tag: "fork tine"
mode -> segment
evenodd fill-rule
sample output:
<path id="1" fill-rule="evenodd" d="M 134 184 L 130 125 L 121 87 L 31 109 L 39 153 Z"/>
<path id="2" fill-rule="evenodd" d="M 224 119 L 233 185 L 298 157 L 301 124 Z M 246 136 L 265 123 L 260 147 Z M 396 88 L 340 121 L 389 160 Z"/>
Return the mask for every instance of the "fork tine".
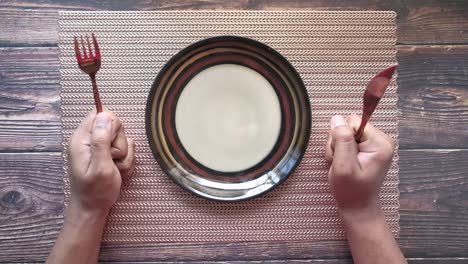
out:
<path id="1" fill-rule="evenodd" d="M 87 44 L 89 53 L 89 57 L 92 58 L 93 58 L 93 55 L 90 43 L 90 40 L 88 35 L 86 35 Z"/>
<path id="2" fill-rule="evenodd" d="M 84 36 L 80 35 L 81 40 L 81 44 L 83 51 L 83 56 L 85 60 L 86 58 L 87 60 L 88 56 L 86 52 L 86 48 L 84 42 L 83 37 Z"/>
<path id="3" fill-rule="evenodd" d="M 100 50 L 98 44 L 98 43 L 94 34 L 95 33 L 90 34 L 92 35 L 93 43 L 94 47 L 95 59 L 99 59 L 100 61 L 101 57 Z"/>
<path id="4" fill-rule="evenodd" d="M 78 62 L 80 62 L 82 59 L 80 52 L 78 41 L 76 36 L 74 36 L 74 45 L 75 55 Z"/>

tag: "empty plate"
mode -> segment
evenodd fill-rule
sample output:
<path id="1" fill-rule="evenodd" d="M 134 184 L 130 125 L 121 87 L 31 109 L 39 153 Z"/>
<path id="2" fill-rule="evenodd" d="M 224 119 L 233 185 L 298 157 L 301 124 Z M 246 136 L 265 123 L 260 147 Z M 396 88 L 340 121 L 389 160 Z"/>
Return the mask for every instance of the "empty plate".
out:
<path id="1" fill-rule="evenodd" d="M 299 75 L 287 60 L 276 51 L 262 43 L 246 38 L 230 36 L 224 36 L 206 39 L 193 44 L 176 54 L 159 73 L 152 87 L 148 98 L 146 112 L 146 130 L 150 146 L 160 166 L 180 186 L 200 196 L 214 200 L 231 201 L 243 200 L 257 196 L 272 189 L 284 181 L 293 171 L 300 161 L 308 144 L 311 122 L 310 106 L 307 92 Z"/>

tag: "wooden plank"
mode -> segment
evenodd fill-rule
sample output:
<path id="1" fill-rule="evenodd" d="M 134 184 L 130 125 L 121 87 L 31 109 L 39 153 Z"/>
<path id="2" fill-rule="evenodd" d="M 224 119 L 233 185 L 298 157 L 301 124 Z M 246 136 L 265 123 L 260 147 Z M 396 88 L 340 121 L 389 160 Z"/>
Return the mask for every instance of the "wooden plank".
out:
<path id="1" fill-rule="evenodd" d="M 194 261 L 182 262 L 189 264 L 241 264 L 245 263 L 256 264 L 286 264 L 290 263 L 295 264 L 348 264 L 353 263 L 351 259 L 314 259 L 294 260 L 289 259 L 285 260 L 253 261 Z M 182 263 L 180 262 L 174 262 L 137 262 L 143 264 L 171 264 Z M 135 262 L 105 262 L 111 264 L 131 264 Z"/>
<path id="2" fill-rule="evenodd" d="M 350 264 L 354 262 L 350 259 L 305 259 L 297 260 L 285 259 L 287 260 L 247 261 L 186 261 L 182 262 L 178 261 L 177 262 L 171 261 L 167 262 L 167 261 L 162 262 L 158 261 L 127 262 L 104 262 L 102 263 L 115 264 L 132 264 L 136 263 L 143 264 L 174 264 L 178 263 L 195 264 L 241 264 L 245 263 L 256 264 L 264 263 L 269 264 L 286 264 L 290 263 L 297 264 Z M 468 258 L 411 258 L 407 259 L 408 263 L 413 264 L 465 264 L 468 262 Z M 44 262 L 39 262 L 31 263 L 29 264 L 38 264 Z"/>
<path id="3" fill-rule="evenodd" d="M 400 214 L 400 243 L 406 257 L 467 257 L 468 247 L 468 184 L 467 163 L 468 155 L 466 150 L 460 151 L 455 150 L 451 151 L 402 151 L 400 158 L 400 203 L 401 207 Z"/>
<path id="4" fill-rule="evenodd" d="M 0 47 L 18 46 L 22 46 L 26 47 L 31 46 L 57 46 L 58 38 L 58 12 L 54 10 L 36 10 L 34 9 L 24 10 L 20 8 L 12 8 L 5 6 L 3 1 L 0 5 L 0 25 L 2 25 L 2 29 L 0 32 Z"/>
<path id="5" fill-rule="evenodd" d="M 407 258 L 468 258 L 468 172 L 468 150 L 402 150 L 400 154 L 401 227 L 400 244 Z M 0 154 L 0 239 L 0 260 L 5 261 L 43 261 L 47 255 L 59 230 L 62 220 L 63 205 L 61 157 L 59 153 L 19 153 L 15 154 Z M 108 261 L 225 261 L 311 259 L 349 259 L 350 255 L 345 241 L 295 241 L 289 242 L 190 243 L 132 244 L 103 244 L 101 259 Z"/>
<path id="6" fill-rule="evenodd" d="M 45 154 L 37 153 L 16 153 L 14 154 L 0 154 L 0 200 L 0 244 L 1 250 L 0 257 L 1 261 L 43 261 L 45 256 L 53 244 L 63 221 L 63 182 L 62 178 L 63 172 L 61 153 L 49 153 Z"/>
<path id="7" fill-rule="evenodd" d="M 282 260 L 260 261 L 248 261 L 247 263 L 255 264 L 259 263 L 274 264 L 286 264 L 290 263 L 297 264 L 344 264 L 354 263 L 351 259 L 314 259 L 294 260 L 289 260 Z M 464 264 L 468 263 L 468 258 L 419 258 L 415 259 L 411 258 L 406 260 L 411 264 Z M 197 261 L 193 262 L 192 261 L 188 262 L 183 262 L 190 264 L 229 264 L 227 263 L 235 264 L 246 263 L 246 261 L 205 261 L 201 262 Z M 182 263 L 180 262 L 137 262 L 143 264 L 157 264 L 162 263 L 169 264 Z M 107 262 L 105 263 L 126 264 L 135 263 L 133 262 Z"/>
<path id="8" fill-rule="evenodd" d="M 14 49 L 0 49 L 0 148 L 2 152 L 23 150 L 32 151 L 61 151 L 60 114 L 60 74 L 57 48 L 18 48 Z"/>
<path id="9" fill-rule="evenodd" d="M 398 46 L 398 59 L 400 64 L 398 81 L 399 85 L 399 102 L 398 106 L 401 111 L 399 130 L 401 149 L 429 148 L 468 148 L 468 45 L 460 46 Z M 0 150 L 5 151 L 61 151 L 60 118 L 60 96 L 58 48 L 0 48 Z"/>
<path id="10" fill-rule="evenodd" d="M 401 112 L 399 128 L 400 148 L 468 148 L 468 46 L 399 46 L 398 51 L 398 61 L 400 65 L 398 70 L 399 98 L 398 106 Z"/>
<path id="11" fill-rule="evenodd" d="M 400 243 L 407 257 L 446 257 L 450 256 L 463 257 L 468 257 L 468 162 L 468 150 L 408 150 L 400 152 L 399 164 L 400 168 L 400 221 Z M 447 256 L 444 252 L 453 252 Z"/>
<path id="12" fill-rule="evenodd" d="M 40 3 L 30 0 L 20 2 L 9 0 L 0 2 L 0 24 L 4 26 L 0 32 L 0 46 L 29 46 L 33 45 L 46 46 L 57 46 L 57 27 L 58 11 L 63 10 L 193 10 L 206 9 L 229 10 L 392 10 L 398 13 L 398 44 L 468 44 L 468 31 L 466 27 L 468 20 L 468 9 L 464 1 L 457 0 L 421 1 L 400 1 L 394 0 L 390 1 L 358 0 L 351 3 L 347 1 L 328 1 L 324 0 L 314 1 L 303 1 L 297 0 L 291 1 L 271 0 L 233 1 L 214 0 L 208 1 L 198 1 L 182 0 L 166 1 L 162 0 L 150 1 L 141 0 L 133 1 L 108 1 L 104 2 L 87 0 L 73 2 L 56 0 L 45 3 Z"/>
<path id="13" fill-rule="evenodd" d="M 464 264 L 468 263 L 468 258 L 414 258 L 412 259 L 408 259 L 408 262 L 411 264 Z"/>
<path id="14" fill-rule="evenodd" d="M 248 261 L 247 263 L 255 264 L 259 263 L 274 264 L 286 264 L 290 263 L 297 264 L 346 264 L 354 263 L 351 259 L 315 259 L 293 260 L 287 259 L 289 260 L 282 260 L 260 261 Z M 468 263 L 468 258 L 420 258 L 416 259 L 407 259 L 409 264 L 464 264 Z M 201 262 L 197 261 L 193 262 L 183 262 L 190 264 L 226 264 L 230 263 L 233 264 L 237 264 L 246 263 L 246 261 L 208 261 L 210 262 L 205 261 Z M 157 264 L 162 263 L 169 264 L 182 263 L 180 262 L 137 262 L 143 264 Z M 133 262 L 107 262 L 105 263 L 126 264 L 135 263 Z"/>

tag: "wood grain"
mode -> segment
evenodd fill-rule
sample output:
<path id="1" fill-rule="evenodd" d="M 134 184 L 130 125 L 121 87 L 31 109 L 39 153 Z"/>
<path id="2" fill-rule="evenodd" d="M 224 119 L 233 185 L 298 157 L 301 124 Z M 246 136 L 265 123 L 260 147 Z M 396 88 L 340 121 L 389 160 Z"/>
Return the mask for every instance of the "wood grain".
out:
<path id="1" fill-rule="evenodd" d="M 258 261 L 184 261 L 183 263 L 192 264 L 241 264 L 245 263 L 258 264 L 264 263 L 269 264 L 286 264 L 290 263 L 295 264 L 350 264 L 354 262 L 350 259 L 305 259 L 295 260 L 287 259 L 285 260 L 280 260 Z M 411 258 L 406 260 L 411 264 L 466 264 L 468 260 L 467 258 Z M 176 262 L 172 261 L 167 262 L 167 261 L 162 262 L 160 261 L 146 261 L 142 262 L 137 262 L 143 264 L 171 264 L 182 263 L 177 260 Z M 103 262 L 110 264 L 133 264 L 136 262 L 122 262 Z M 44 262 L 28 262 L 31 264 L 38 264 Z"/>
<path id="2" fill-rule="evenodd" d="M 401 112 L 399 128 L 400 148 L 468 148 L 468 46 L 462 45 L 460 46 L 398 46 L 398 61 L 400 65 L 398 69 L 398 82 L 399 88 L 398 93 L 399 99 L 398 106 Z"/>
<path id="3" fill-rule="evenodd" d="M 32 0 L 20 1 L 7 0 L 0 2 L 0 24 L 4 26 L 0 32 L 0 46 L 57 46 L 58 18 L 58 11 L 63 10 L 198 10 L 202 9 L 231 10 L 392 10 L 398 13 L 398 44 L 459 44 L 466 43 L 468 39 L 468 31 L 465 27 L 468 23 L 468 8 L 464 0 L 438 0 L 432 1 L 426 0 L 412 1 L 358 0 L 351 3 L 347 1 L 329 1 L 325 0 L 311 1 L 296 0 L 292 1 L 272 0 L 244 0 L 236 1 L 214 0 L 204 1 L 176 0 L 172 1 L 162 0 L 148 1 L 144 0 L 130 1 L 77 1 L 73 2 L 56 0 L 45 3 L 38 3 Z"/>
<path id="4" fill-rule="evenodd" d="M 440 258 L 467 257 L 468 247 L 468 177 L 468 162 L 468 150 L 401 150 L 400 155 L 401 226 L 400 244 L 406 256 L 410 258 Z M 0 180 L 0 258 L 3 261 L 43 261 L 51 248 L 62 222 L 63 200 L 61 158 L 59 153 L 25 153 L 23 154 L 0 154 L 0 172 L 3 176 Z M 295 259 L 349 259 L 350 255 L 345 241 L 312 241 L 268 242 L 211 243 L 111 244 L 103 245 L 101 259 L 109 261 L 228 261 Z M 436 263 L 434 262 L 415 262 L 419 263 Z"/>
<path id="5" fill-rule="evenodd" d="M 61 151 L 60 114 L 60 75 L 57 48 L 18 48 L 14 49 L 0 49 L 0 152 L 27 150 L 32 151 Z"/>
<path id="6" fill-rule="evenodd" d="M 178 0 L 95 1 L 85 0 L 76 2 L 55 0 L 38 2 L 30 0 L 18 1 L 8 0 L 0 2 L 0 47 L 27 47 L 23 48 L 0 48 L 0 153 L 0 163 L 0 257 L 0 261 L 43 262 L 53 244 L 63 221 L 63 205 L 60 123 L 59 70 L 57 42 L 58 10 L 184 10 L 191 9 L 256 10 L 392 10 L 397 12 L 398 44 L 429 44 L 433 46 L 398 46 L 399 74 L 399 107 L 401 114 L 399 127 L 400 139 L 401 220 L 400 244 L 410 263 L 468 263 L 468 150 L 455 150 L 459 148 L 468 148 L 468 42 L 468 6 L 464 0 L 419 0 L 411 1 L 357 0 L 350 3 L 346 1 L 310 1 L 252 0 L 230 1 L 216 0 L 200 1 Z M 248 260 L 260 263 L 352 263 L 345 241 L 296 242 L 273 243 L 181 244 L 176 243 L 151 245 L 135 244 L 103 245 L 102 260 L 154 263 L 183 260 L 192 263 L 244 263 Z M 445 150 L 429 150 L 436 147 Z M 451 44 L 465 44 L 456 47 Z M 23 153 L 39 151 L 43 153 Z"/>
<path id="7" fill-rule="evenodd" d="M 412 258 L 407 261 L 411 264 L 464 264 L 468 263 L 468 258 Z"/>
<path id="8" fill-rule="evenodd" d="M 250 261 L 247 263 L 256 264 L 260 263 L 273 264 L 285 264 L 289 263 L 296 264 L 345 264 L 353 263 L 351 259 L 324 259 L 316 260 L 312 259 L 302 260 L 289 260 L 282 260 L 260 261 Z M 423 259 L 419 258 L 417 259 L 411 258 L 413 259 L 407 259 L 409 264 L 465 264 L 468 262 L 468 258 L 431 258 Z M 246 261 L 204 261 L 202 262 L 198 261 L 193 262 L 185 262 L 183 263 L 196 264 L 237 264 L 246 263 Z M 181 262 L 139 262 L 146 264 L 156 264 L 163 263 L 168 264 L 179 263 Z M 124 264 L 129 264 L 133 262 L 105 262 L 107 263 Z"/>
<path id="9" fill-rule="evenodd" d="M 400 244 L 406 257 L 445 257 L 449 256 L 458 257 L 467 257 L 468 247 L 468 239 L 466 235 L 468 230 L 468 172 L 468 150 L 408 150 L 400 152 L 400 187 Z M 451 252 L 448 256 L 445 252 Z"/>
<path id="10" fill-rule="evenodd" d="M 313 263 L 320 264 L 348 264 L 353 262 L 349 259 L 324 259 L 322 260 L 282 260 L 260 261 L 249 261 L 246 263 L 255 264 L 285 264 L 289 263 L 296 264 L 315 264 Z M 191 262 L 183 262 L 190 264 L 242 264 L 247 262 L 245 261 L 193 261 L 195 262 L 189 261 Z M 181 263 L 179 262 L 174 262 L 139 262 L 146 264 L 170 264 Z M 111 264 L 111 263 L 120 264 L 130 264 L 133 262 L 105 262 Z"/>
<path id="11" fill-rule="evenodd" d="M 398 70 L 399 98 L 398 106 L 401 111 L 399 129 L 401 149 L 436 148 L 468 148 L 468 46 L 398 46 L 398 59 L 400 66 Z M 0 48 L 0 150 L 5 151 L 61 151 L 60 118 L 60 96 L 58 48 Z"/>
<path id="12" fill-rule="evenodd" d="M 45 154 L 37 153 L 11 153 L 9 154 L 0 154 L 0 197 L 0 260 L 5 261 L 37 261 L 44 260 L 44 256 L 53 244 L 63 221 L 63 182 L 62 178 L 63 172 L 61 153 L 49 153 Z M 13 259 L 11 254 L 16 255 Z"/>

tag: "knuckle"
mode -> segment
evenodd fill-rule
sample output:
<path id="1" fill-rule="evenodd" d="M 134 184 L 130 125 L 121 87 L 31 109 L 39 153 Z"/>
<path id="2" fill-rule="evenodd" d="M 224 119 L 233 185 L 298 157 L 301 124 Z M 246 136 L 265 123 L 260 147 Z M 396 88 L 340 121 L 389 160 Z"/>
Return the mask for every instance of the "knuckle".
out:
<path id="1" fill-rule="evenodd" d="M 97 135 L 92 138 L 91 143 L 92 147 L 96 148 L 101 146 L 102 145 L 107 143 L 107 139 L 105 135 Z"/>
<path id="2" fill-rule="evenodd" d="M 134 148 L 135 146 L 135 141 L 133 139 L 129 138 L 127 139 L 129 147 Z"/>
<path id="3" fill-rule="evenodd" d="M 102 165 L 97 167 L 95 171 L 94 170 L 94 175 L 97 177 L 101 178 L 108 177 L 112 176 L 114 174 L 114 170 L 113 166 L 105 164 Z"/>
<path id="4" fill-rule="evenodd" d="M 119 171 L 121 174 L 121 175 L 125 176 L 129 173 L 131 166 L 131 164 L 123 163 L 119 163 L 117 167 L 118 167 Z"/>
<path id="5" fill-rule="evenodd" d="M 135 156 L 136 148 L 136 144 L 134 140 L 132 139 L 128 139 L 128 155 L 131 155 L 133 157 Z"/>
<path id="6" fill-rule="evenodd" d="M 115 159 L 120 159 L 124 158 L 127 154 L 127 153 L 126 149 L 121 149 L 113 147 L 111 151 L 112 158 Z"/>
<path id="7" fill-rule="evenodd" d="M 125 136 L 123 136 L 121 143 L 122 147 L 126 153 L 127 153 L 130 147 L 130 146 L 129 142 Z"/>
<path id="8" fill-rule="evenodd" d="M 387 141 L 381 146 L 380 151 L 379 151 L 376 153 L 375 158 L 380 161 L 389 161 L 393 158 L 394 152 L 394 147 L 393 143 L 387 142 Z"/>
<path id="9" fill-rule="evenodd" d="M 120 173 L 125 176 L 128 175 L 130 168 L 124 167 L 123 167 L 119 169 Z"/>
<path id="10" fill-rule="evenodd" d="M 112 117 L 113 127 L 117 130 L 118 130 L 122 127 L 123 129 L 123 126 L 121 121 L 118 117 L 113 114 L 112 113 Z"/>
<path id="11" fill-rule="evenodd" d="M 353 131 L 348 127 L 346 127 L 342 126 L 344 127 L 339 127 L 334 130 L 334 135 L 332 136 L 336 139 L 335 140 L 343 142 L 350 142 L 355 140 Z"/>
<path id="12" fill-rule="evenodd" d="M 351 115 L 346 118 L 347 122 L 351 125 L 359 125 L 361 121 L 361 116 L 354 114 Z"/>
<path id="13" fill-rule="evenodd" d="M 331 172 L 335 178 L 340 179 L 346 179 L 350 180 L 350 179 L 354 178 L 355 172 L 352 168 L 349 168 L 349 166 L 343 166 L 343 164 L 339 164 L 335 162 L 333 164 L 332 163 Z"/>
<path id="14" fill-rule="evenodd" d="M 79 183 L 80 185 L 84 187 L 92 186 L 95 182 L 95 178 L 94 175 L 90 174 L 87 174 L 82 177 L 80 177 L 74 181 L 80 182 Z"/>
<path id="15" fill-rule="evenodd" d="M 116 164 L 120 172 L 123 176 L 125 176 L 129 175 L 133 171 L 134 165 L 134 158 L 129 158 Z"/>
<path id="16" fill-rule="evenodd" d="M 392 150 L 393 152 L 394 148 L 395 150 L 396 144 L 395 140 L 391 137 L 390 137 L 387 135 L 386 134 L 389 144 L 391 145 L 389 146 Z"/>
<path id="17" fill-rule="evenodd" d="M 385 135 L 382 148 L 386 150 L 388 152 L 393 152 L 395 148 L 395 143 L 394 139 L 385 134 L 383 135 Z"/>
<path id="18" fill-rule="evenodd" d="M 124 168 L 128 170 L 129 169 L 131 168 L 133 163 L 133 159 L 130 159 L 126 160 L 123 164 Z"/>
<path id="19" fill-rule="evenodd" d="M 324 154 L 324 159 L 329 163 L 331 163 L 333 160 L 333 153 L 334 155 L 330 142 L 327 142 L 327 146 L 326 144 Z"/>
<path id="20" fill-rule="evenodd" d="M 109 115 L 112 120 L 116 119 L 117 117 L 114 112 L 110 111 L 106 109 L 106 111 L 105 112 Z"/>

